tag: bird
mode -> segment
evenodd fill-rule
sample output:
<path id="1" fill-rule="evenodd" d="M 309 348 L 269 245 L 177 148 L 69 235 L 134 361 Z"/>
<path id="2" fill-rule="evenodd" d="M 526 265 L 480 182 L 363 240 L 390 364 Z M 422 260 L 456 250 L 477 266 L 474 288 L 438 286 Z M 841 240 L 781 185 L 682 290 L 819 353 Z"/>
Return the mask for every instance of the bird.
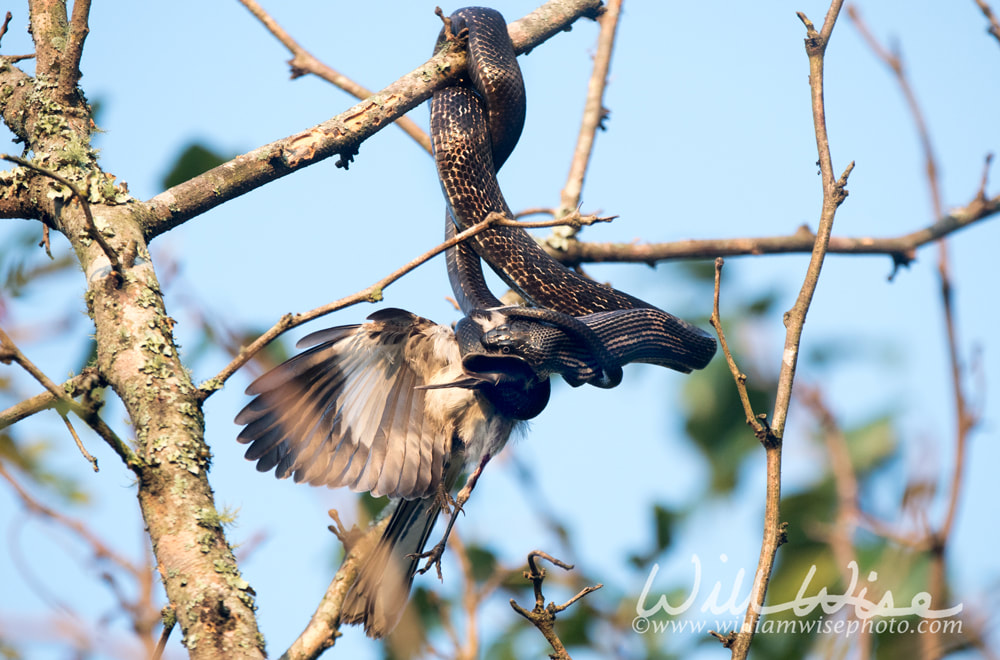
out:
<path id="1" fill-rule="evenodd" d="M 395 627 L 405 607 L 415 572 L 422 558 L 439 559 L 444 539 L 429 557 L 422 551 L 443 506 L 455 507 L 445 537 L 486 463 L 504 447 L 514 430 L 543 410 L 550 396 L 549 377 L 539 377 L 523 358 L 486 348 L 490 366 L 477 373 L 466 370 L 456 331 L 401 309 L 387 308 L 370 315 L 366 323 L 328 328 L 303 337 L 297 347 L 307 349 L 256 379 L 245 392 L 255 397 L 237 415 L 235 422 L 244 426 L 236 439 L 248 446 L 245 455 L 262 473 L 273 469 L 277 478 L 371 493 L 374 497 L 389 496 L 395 503 L 387 529 L 366 557 L 344 601 L 339 619 L 344 623 L 362 625 L 369 637 L 382 638 Z M 481 333 L 504 332 L 508 321 L 502 314 L 485 312 L 469 317 Z M 447 496 L 465 472 L 471 473 L 464 487 L 452 501 Z"/>

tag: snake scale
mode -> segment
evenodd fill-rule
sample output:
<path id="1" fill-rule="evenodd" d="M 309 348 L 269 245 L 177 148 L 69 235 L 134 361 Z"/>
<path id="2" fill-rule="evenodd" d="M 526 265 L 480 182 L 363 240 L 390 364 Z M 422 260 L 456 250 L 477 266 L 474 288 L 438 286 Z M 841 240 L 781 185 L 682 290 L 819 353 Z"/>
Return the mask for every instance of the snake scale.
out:
<path id="1" fill-rule="evenodd" d="M 572 386 L 588 382 L 608 387 L 618 384 L 621 366 L 631 362 L 650 362 L 684 372 L 704 367 L 716 352 L 715 340 L 701 329 L 631 295 L 589 279 L 566 267 L 547 254 L 522 228 L 495 225 L 447 252 L 448 272 L 458 303 L 468 317 L 489 309 L 498 310 L 511 320 L 507 328 L 478 335 L 460 323 L 457 330 L 468 367 L 474 370 L 484 357 L 500 351 L 522 357 L 540 374 L 560 373 Z M 514 149 L 523 128 L 526 107 L 523 81 L 503 16 L 493 9 L 474 7 L 457 10 L 450 18 L 451 39 L 467 34 L 468 64 L 463 83 L 436 91 L 431 102 L 431 133 L 438 174 L 447 203 L 446 236 L 483 221 L 491 212 L 513 217 L 497 182 L 496 173 Z M 481 259 L 532 306 L 549 314 L 533 315 L 521 308 L 505 307 L 490 291 L 483 277 Z M 437 44 L 438 48 L 449 39 L 443 30 Z M 618 374 L 601 374 L 602 368 Z"/>

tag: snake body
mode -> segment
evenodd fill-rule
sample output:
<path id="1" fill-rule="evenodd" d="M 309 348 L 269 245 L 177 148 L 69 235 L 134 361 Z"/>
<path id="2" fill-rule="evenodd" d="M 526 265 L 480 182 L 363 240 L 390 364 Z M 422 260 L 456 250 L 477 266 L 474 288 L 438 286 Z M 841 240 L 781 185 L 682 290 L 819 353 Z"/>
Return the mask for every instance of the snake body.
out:
<path id="1" fill-rule="evenodd" d="M 699 328 L 629 294 L 595 282 L 563 266 L 542 249 L 522 228 L 495 225 L 449 251 L 447 255 L 448 272 L 456 298 L 466 316 L 456 329 L 467 367 L 473 371 L 494 359 L 514 355 L 529 362 L 540 376 L 559 372 L 572 386 L 588 382 L 606 387 L 618 384 L 621 366 L 631 362 L 647 362 L 686 372 L 704 367 L 715 353 L 715 340 Z M 453 35 L 468 34 L 468 65 L 464 83 L 437 91 L 431 100 L 431 132 L 439 178 L 447 202 L 446 235 L 468 228 L 494 212 L 513 217 L 497 182 L 496 172 L 508 158 L 520 136 L 525 116 L 525 90 L 504 18 L 493 9 L 473 7 L 459 10 L 449 18 Z M 481 259 L 486 261 L 502 280 L 533 306 L 548 311 L 534 316 L 503 305 L 490 291 L 483 277 Z M 508 326 L 478 335 L 467 319 L 478 310 L 498 309 L 510 318 Z M 443 30 L 438 46 L 448 39 Z"/>

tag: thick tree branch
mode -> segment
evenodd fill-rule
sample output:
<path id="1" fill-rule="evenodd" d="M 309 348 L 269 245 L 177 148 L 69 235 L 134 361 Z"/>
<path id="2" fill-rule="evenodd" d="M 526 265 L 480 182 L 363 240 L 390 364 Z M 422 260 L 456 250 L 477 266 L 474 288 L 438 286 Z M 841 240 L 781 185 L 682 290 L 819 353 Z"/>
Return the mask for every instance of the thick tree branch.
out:
<path id="1" fill-rule="evenodd" d="M 36 76 L 45 78 L 53 84 L 59 81 L 62 61 L 61 50 L 66 45 L 67 31 L 67 22 L 66 3 L 61 0 L 29 0 L 30 29 L 35 44 L 36 62 Z"/>
<path id="2" fill-rule="evenodd" d="M 0 159 L 5 160 L 38 172 L 66 186 L 80 205 L 82 210 L 89 238 L 97 242 L 108 259 L 114 272 L 120 277 L 123 273 L 122 264 L 118 254 L 110 245 L 101 232 L 97 229 L 87 196 L 83 195 L 74 184 L 62 176 L 26 160 L 6 154 L 0 154 Z"/>
<path id="3" fill-rule="evenodd" d="M 263 146 L 169 189 L 149 200 L 142 227 L 146 241 L 222 203 L 304 167 L 336 154 L 341 156 L 340 164 L 346 167 L 362 142 L 431 96 L 434 91 L 453 82 L 466 65 L 464 48 L 453 46 L 437 53 L 425 63 L 382 90 L 335 117 L 303 132 Z M 551 0 L 540 8 L 508 27 L 517 53 L 527 52 L 560 31 L 567 30 L 578 18 L 596 15 L 600 0 Z"/>
<path id="4" fill-rule="evenodd" d="M 83 51 L 84 43 L 89 31 L 88 20 L 91 0 L 74 0 L 65 48 L 62 59 L 61 70 L 58 86 L 59 93 L 65 99 L 71 99 L 77 92 L 77 85 L 82 75 L 79 66 Z"/>
<path id="5" fill-rule="evenodd" d="M 21 142 L 26 141 L 29 131 L 26 125 L 29 116 L 26 110 L 32 89 L 32 78 L 10 63 L 11 58 L 0 56 L 0 114 L 4 123 L 15 135 Z M 5 209 L 11 199 L 9 191 L 0 191 L 0 217 L 16 217 Z"/>
<path id="6" fill-rule="evenodd" d="M 137 451 L 124 459 L 138 476 L 138 498 L 163 583 L 192 658 L 264 656 L 254 613 L 253 592 L 241 576 L 223 531 L 206 475 L 211 453 L 204 441 L 203 418 L 197 391 L 180 359 L 159 286 L 137 218 L 147 211 L 139 204 L 122 204 L 129 198 L 98 166 L 90 141 L 92 125 L 84 96 L 75 89 L 66 95 L 57 88 L 62 76 L 76 76 L 65 64 L 75 61 L 78 45 L 70 48 L 70 60 L 61 59 L 71 31 L 76 39 L 84 36 L 86 3 L 79 5 L 73 29 L 68 28 L 64 3 L 59 0 L 32 0 L 30 15 L 37 56 L 37 78 L 24 85 L 32 89 L 20 109 L 25 115 L 18 126 L 35 161 L 73 183 L 90 201 L 91 218 L 80 207 L 66 203 L 71 198 L 65 187 L 37 174 L 26 178 L 19 170 L 5 175 L 12 184 L 4 190 L 20 202 L 18 217 L 38 217 L 67 236 L 87 281 L 85 300 L 94 323 L 98 371 L 123 402 L 136 436 Z M 121 276 L 112 278 L 112 254 L 121 256 Z M 110 247 L 110 255 L 92 238 L 95 226 Z M 12 110 L 9 104 L 4 109 L 5 118 Z"/>

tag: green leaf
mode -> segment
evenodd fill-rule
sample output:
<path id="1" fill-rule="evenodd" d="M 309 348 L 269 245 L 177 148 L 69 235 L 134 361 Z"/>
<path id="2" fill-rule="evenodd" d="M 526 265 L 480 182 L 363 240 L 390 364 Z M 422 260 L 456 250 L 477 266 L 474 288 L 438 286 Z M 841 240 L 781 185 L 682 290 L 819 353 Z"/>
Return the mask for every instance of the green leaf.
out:
<path id="1" fill-rule="evenodd" d="M 226 155 L 200 143 L 194 142 L 183 148 L 168 173 L 164 176 L 162 184 L 164 189 L 168 188 L 188 180 L 209 170 L 231 159 L 233 155 Z"/>

